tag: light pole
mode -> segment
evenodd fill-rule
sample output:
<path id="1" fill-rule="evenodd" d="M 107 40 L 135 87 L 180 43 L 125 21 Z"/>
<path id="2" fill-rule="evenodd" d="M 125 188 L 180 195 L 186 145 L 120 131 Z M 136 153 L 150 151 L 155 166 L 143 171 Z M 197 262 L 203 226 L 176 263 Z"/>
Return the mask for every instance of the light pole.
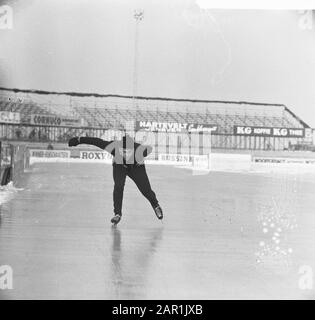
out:
<path id="1" fill-rule="evenodd" d="M 133 87 L 132 100 L 133 110 L 136 110 L 136 118 L 138 118 L 138 113 L 137 111 L 138 109 L 136 105 L 137 94 L 138 74 L 138 52 L 139 32 L 139 24 L 144 18 L 144 11 L 141 9 L 139 9 L 134 11 L 135 27 L 135 34 L 134 55 L 134 60 L 133 81 Z M 132 130 L 134 130 L 134 124 L 129 126 L 133 127 Z"/>
<path id="2" fill-rule="evenodd" d="M 133 85 L 133 106 L 135 106 L 136 99 L 137 95 L 137 82 L 138 56 L 138 52 L 139 32 L 139 24 L 144 18 L 144 11 L 142 10 L 135 10 L 134 14 L 135 24 L 135 39 L 134 56 Z"/>

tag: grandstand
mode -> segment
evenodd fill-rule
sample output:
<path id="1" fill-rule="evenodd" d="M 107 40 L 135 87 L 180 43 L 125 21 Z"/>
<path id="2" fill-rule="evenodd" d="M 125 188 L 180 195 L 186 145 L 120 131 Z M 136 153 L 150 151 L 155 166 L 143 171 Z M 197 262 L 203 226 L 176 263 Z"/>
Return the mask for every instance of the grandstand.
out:
<path id="1" fill-rule="evenodd" d="M 13 123 L 1 118 L 0 131 L 1 139 L 13 140 L 17 138 L 16 131 L 20 129 L 19 139 L 29 139 L 31 132 L 45 132 L 36 139 L 54 142 L 65 142 L 69 136 L 80 133 L 102 137 L 107 130 L 120 130 L 127 122 L 134 121 L 165 123 L 187 123 L 199 125 L 212 126 L 216 129 L 211 132 L 211 147 L 219 149 L 270 150 L 288 150 L 294 146 L 304 144 L 312 145 L 311 130 L 309 126 L 283 104 L 275 104 L 244 102 L 160 98 L 154 97 L 138 97 L 134 99 L 130 96 L 71 93 L 64 93 L 0 88 L 0 112 L 20 113 L 20 121 Z M 240 134 L 235 131 L 238 126 L 257 128 L 299 129 L 301 134 L 297 136 L 293 135 L 279 136 L 271 134 L 265 136 L 260 134 Z M 47 118 L 74 119 L 70 125 L 60 119 L 59 124 L 36 123 L 32 122 L 32 115 L 41 115 Z M 167 133 L 171 139 L 166 143 L 177 144 L 182 139 L 183 133 Z M 155 144 L 154 140 L 148 142 Z"/>

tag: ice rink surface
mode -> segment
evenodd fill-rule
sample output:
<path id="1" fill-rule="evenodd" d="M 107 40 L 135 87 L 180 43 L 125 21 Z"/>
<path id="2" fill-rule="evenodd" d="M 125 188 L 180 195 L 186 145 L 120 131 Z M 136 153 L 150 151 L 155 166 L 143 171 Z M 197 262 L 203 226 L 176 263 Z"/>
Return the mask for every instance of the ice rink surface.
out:
<path id="1" fill-rule="evenodd" d="M 213 172 L 203 175 L 193 175 L 190 170 L 166 166 L 146 166 L 151 183 L 164 210 L 165 218 L 162 222 L 158 220 L 148 202 L 140 193 L 132 181 L 127 179 L 123 207 L 123 219 L 117 227 L 111 227 L 113 179 L 111 166 L 101 164 L 59 163 L 40 163 L 33 166 L 17 187 L 22 189 L 9 191 L 12 199 L 1 204 L 0 239 L 0 265 L 10 265 L 13 269 L 13 290 L 0 290 L 0 299 L 293 299 L 315 299 L 314 290 L 303 290 L 303 266 L 315 269 L 315 174 L 267 174 Z"/>

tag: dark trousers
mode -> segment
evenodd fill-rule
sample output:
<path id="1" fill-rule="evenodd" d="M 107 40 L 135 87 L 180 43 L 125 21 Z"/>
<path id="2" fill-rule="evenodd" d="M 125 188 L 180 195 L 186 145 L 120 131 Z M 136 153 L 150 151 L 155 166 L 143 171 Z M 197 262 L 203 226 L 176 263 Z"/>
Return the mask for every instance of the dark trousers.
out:
<path id="1" fill-rule="evenodd" d="M 117 164 L 113 164 L 113 168 L 114 190 L 113 194 L 114 206 L 114 214 L 122 214 L 122 209 L 123 195 L 126 178 L 128 176 L 134 181 L 140 191 L 148 200 L 153 208 L 158 207 L 158 201 L 155 194 L 152 189 L 147 175 L 146 170 L 144 165 L 136 166 L 130 166 L 127 168 L 122 165 Z"/>

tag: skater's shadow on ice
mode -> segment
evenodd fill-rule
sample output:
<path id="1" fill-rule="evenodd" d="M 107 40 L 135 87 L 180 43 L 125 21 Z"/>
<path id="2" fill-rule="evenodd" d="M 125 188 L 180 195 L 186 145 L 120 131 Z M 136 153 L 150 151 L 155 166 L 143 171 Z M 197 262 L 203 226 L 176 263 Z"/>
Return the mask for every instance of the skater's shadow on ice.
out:
<path id="1" fill-rule="evenodd" d="M 163 232 L 163 227 L 162 227 L 141 231 L 141 237 L 127 230 L 121 230 L 115 226 L 111 230 L 112 237 L 111 256 L 111 275 L 116 298 L 129 298 L 135 295 L 139 295 L 145 289 L 147 275 L 150 274 L 150 270 L 154 267 L 154 257 L 158 249 L 158 243 L 162 240 Z"/>

